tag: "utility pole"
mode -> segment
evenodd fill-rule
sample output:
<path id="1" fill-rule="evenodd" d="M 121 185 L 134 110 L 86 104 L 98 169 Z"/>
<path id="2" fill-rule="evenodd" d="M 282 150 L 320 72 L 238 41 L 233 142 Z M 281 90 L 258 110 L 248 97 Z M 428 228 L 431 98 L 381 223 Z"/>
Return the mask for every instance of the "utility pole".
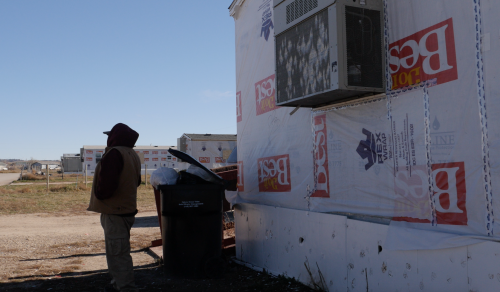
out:
<path id="1" fill-rule="evenodd" d="M 87 164 L 85 164 L 85 185 L 87 188 Z"/>
<path id="2" fill-rule="evenodd" d="M 147 164 L 145 164 L 145 185 L 147 188 Z"/>

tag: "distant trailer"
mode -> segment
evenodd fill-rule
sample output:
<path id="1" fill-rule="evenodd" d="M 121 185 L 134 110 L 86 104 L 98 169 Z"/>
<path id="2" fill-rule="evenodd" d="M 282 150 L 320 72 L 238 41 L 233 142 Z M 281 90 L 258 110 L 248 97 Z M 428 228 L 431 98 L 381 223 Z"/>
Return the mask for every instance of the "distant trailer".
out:
<path id="1" fill-rule="evenodd" d="M 64 154 L 61 158 L 61 162 L 63 169 L 64 172 L 69 173 L 67 172 L 75 173 L 82 172 L 82 168 L 81 155 L 79 154 Z"/>
<path id="2" fill-rule="evenodd" d="M 141 173 L 144 175 L 146 168 L 149 174 L 160 167 L 168 167 L 182 169 L 187 168 L 187 164 L 178 161 L 176 157 L 168 153 L 168 148 L 176 149 L 176 146 L 135 146 L 134 149 L 141 159 Z M 85 172 L 85 164 L 87 168 L 88 175 L 93 175 L 97 165 L 102 158 L 104 154 L 106 146 L 102 145 L 85 145 L 80 150 L 80 157 L 83 171 Z"/>

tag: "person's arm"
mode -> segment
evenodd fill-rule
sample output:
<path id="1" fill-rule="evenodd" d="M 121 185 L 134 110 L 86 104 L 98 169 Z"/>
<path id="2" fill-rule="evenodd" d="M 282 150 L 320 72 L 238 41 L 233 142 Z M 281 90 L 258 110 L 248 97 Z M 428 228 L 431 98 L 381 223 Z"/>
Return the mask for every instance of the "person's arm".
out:
<path id="1" fill-rule="evenodd" d="M 119 151 L 115 149 L 111 149 L 109 153 L 105 154 L 100 162 L 101 164 L 101 168 L 99 176 L 97 180 L 97 186 L 95 194 L 96 198 L 102 200 L 110 198 L 114 193 L 118 187 L 119 179 L 121 173 L 123 169 L 123 159 Z"/>

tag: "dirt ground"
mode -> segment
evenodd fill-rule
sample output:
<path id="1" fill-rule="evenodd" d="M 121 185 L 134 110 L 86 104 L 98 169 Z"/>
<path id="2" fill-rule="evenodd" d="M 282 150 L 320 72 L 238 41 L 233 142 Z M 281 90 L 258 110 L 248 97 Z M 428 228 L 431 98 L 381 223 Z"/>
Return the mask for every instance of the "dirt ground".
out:
<path id="1" fill-rule="evenodd" d="M 69 216 L 65 214 L 50 215 L 44 214 L 31 214 L 0 216 L 0 264 L 2 268 L 0 272 L 0 282 L 41 277 L 49 277 L 70 272 L 82 273 L 107 269 L 104 253 L 104 244 L 103 233 L 98 214 L 89 211 L 87 215 Z M 150 246 L 151 241 L 161 237 L 155 212 L 139 213 L 131 233 L 131 244 L 133 251 L 133 260 L 135 266 L 142 266 L 155 263 L 155 259 L 148 255 L 145 248 Z"/>
<path id="2" fill-rule="evenodd" d="M 100 225 L 98 214 L 89 212 L 83 215 L 75 215 L 63 213 L 51 214 L 38 214 L 6 215 L 0 216 L 0 287 L 0 291 L 103 291 L 103 287 L 110 281 L 107 271 L 104 249 L 103 231 Z M 226 273 L 222 279 L 200 280 L 182 280 L 166 279 L 160 260 L 152 256 L 148 249 L 152 240 L 161 238 L 156 212 L 142 212 L 137 215 L 131 234 L 132 255 L 134 263 L 136 283 L 142 291 L 313 291 L 308 287 L 289 279 L 281 277 L 273 277 L 265 273 L 260 273 L 234 263 L 228 258 Z"/>

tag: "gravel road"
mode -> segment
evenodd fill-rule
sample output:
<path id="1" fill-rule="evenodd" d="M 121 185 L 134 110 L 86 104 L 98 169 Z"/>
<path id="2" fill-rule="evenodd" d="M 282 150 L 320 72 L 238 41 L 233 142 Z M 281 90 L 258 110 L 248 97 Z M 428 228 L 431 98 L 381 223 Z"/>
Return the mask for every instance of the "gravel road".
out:
<path id="1" fill-rule="evenodd" d="M 20 177 L 20 174 L 18 173 L 0 173 L 0 186 L 5 185 L 7 185 L 16 180 Z"/>

